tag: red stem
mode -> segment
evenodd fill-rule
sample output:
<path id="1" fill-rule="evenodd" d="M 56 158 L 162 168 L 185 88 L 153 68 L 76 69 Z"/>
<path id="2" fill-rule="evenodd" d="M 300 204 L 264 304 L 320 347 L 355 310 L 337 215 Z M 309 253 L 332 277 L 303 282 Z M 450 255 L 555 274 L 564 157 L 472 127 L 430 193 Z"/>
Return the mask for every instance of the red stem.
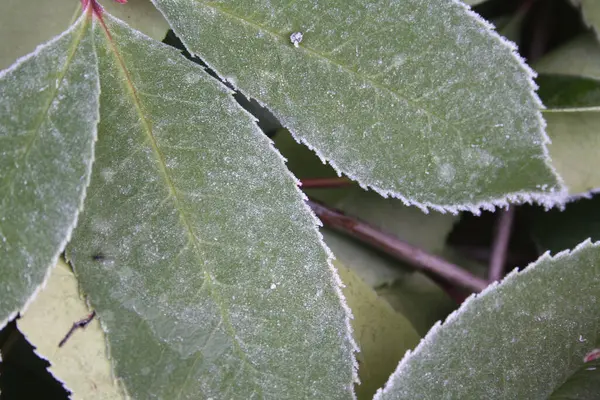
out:
<path id="1" fill-rule="evenodd" d="M 514 208 L 510 208 L 502 211 L 498 218 L 495 235 L 492 248 L 492 253 L 490 259 L 490 264 L 488 278 L 489 282 L 499 281 L 502 277 L 504 272 L 512 227 L 514 219 Z"/>
<path id="2" fill-rule="evenodd" d="M 409 244 L 390 234 L 383 232 L 372 226 L 353 217 L 348 216 L 339 211 L 312 200 L 308 200 L 309 205 L 326 227 L 332 228 L 345 233 L 373 246 L 424 271 L 431 273 L 455 284 L 475 292 L 481 291 L 488 285 L 486 281 L 477 277 L 457 266 L 439 257 L 435 256 Z"/>
<path id="3" fill-rule="evenodd" d="M 350 179 L 343 177 L 338 177 L 334 178 L 323 178 L 301 179 L 301 186 L 303 189 L 322 188 L 331 188 L 347 186 L 352 184 L 352 181 Z"/>

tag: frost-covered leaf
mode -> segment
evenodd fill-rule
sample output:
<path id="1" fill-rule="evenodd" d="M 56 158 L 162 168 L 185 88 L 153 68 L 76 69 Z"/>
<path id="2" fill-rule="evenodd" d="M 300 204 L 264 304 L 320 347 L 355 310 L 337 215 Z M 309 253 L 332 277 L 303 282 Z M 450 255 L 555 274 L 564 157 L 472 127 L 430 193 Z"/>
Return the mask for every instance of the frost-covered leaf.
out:
<path id="1" fill-rule="evenodd" d="M 64 247 L 76 222 L 90 174 L 99 108 L 99 94 L 98 73 L 88 18 L 83 17 L 71 28 L 0 73 L 0 275 L 0 326 L 4 326 L 8 318 L 23 308 L 42 282 Z"/>
<path id="2" fill-rule="evenodd" d="M 107 37 L 100 24 L 95 24 L 95 40 L 100 65 L 101 89 L 101 117 L 95 167 L 85 209 L 68 252 L 82 286 L 105 328 L 115 375 L 122 380 L 132 398 L 313 398 L 346 399 L 352 397 L 354 345 L 350 336 L 348 314 L 341 303 L 337 276 L 328 263 L 328 255 L 315 229 L 315 223 L 282 160 L 250 118 L 234 101 L 230 92 L 208 75 L 201 67 L 184 59 L 177 50 L 155 42 L 106 15 L 111 38 Z"/>
<path id="3" fill-rule="evenodd" d="M 369 286 L 376 289 L 395 309 L 409 319 L 418 332 L 424 335 L 435 322 L 446 317 L 457 306 L 438 285 L 423 274 L 414 271 L 408 266 L 343 234 L 322 227 L 324 239 L 339 261 L 356 274 Z M 310 196 L 355 216 L 393 234 L 404 240 L 429 252 L 438 254 L 446 251 L 445 241 L 458 217 L 434 212 L 426 215 L 417 209 L 405 206 L 397 199 L 385 199 L 373 192 L 367 192 L 355 185 L 338 188 L 303 189 Z M 287 161 L 288 168 L 299 178 L 327 178 L 336 176 L 335 171 L 329 166 L 323 164 L 315 154 L 293 140 L 288 132 L 282 130 L 275 135 L 275 144 Z"/>
<path id="4" fill-rule="evenodd" d="M 311 197 L 350 214 L 391 233 L 412 244 L 428 251 L 437 253 L 444 248 L 445 240 L 458 217 L 436 213 L 425 214 L 418 210 L 404 205 L 398 199 L 385 199 L 373 192 L 367 192 L 355 184 L 337 188 L 302 189 Z M 322 231 L 326 242 L 343 264 L 352 269 L 373 288 L 403 278 L 409 270 L 401 263 L 342 234 L 323 228 Z M 316 155 L 305 147 L 294 141 L 287 131 L 281 130 L 275 136 L 275 145 L 287 160 L 287 166 L 294 175 L 301 179 L 324 178 L 336 177 L 336 173 L 330 166 L 322 163 Z"/>
<path id="5" fill-rule="evenodd" d="M 585 22 L 594 29 L 598 36 L 600 33 L 600 2 L 597 0 L 571 0 L 571 3 L 575 6 L 580 8 Z"/>
<path id="6" fill-rule="evenodd" d="M 468 300 L 440 326 L 434 327 L 414 351 L 403 359 L 383 391 L 379 391 L 375 399 L 546 399 L 568 379 L 577 372 L 584 362 L 584 356 L 595 347 L 600 317 L 600 244 L 586 242 L 570 253 L 562 253 L 553 258 L 546 254 L 522 272 L 510 274 L 502 283 L 493 285 L 480 294 Z"/>
<path id="7" fill-rule="evenodd" d="M 547 161 L 542 119 L 529 70 L 515 54 L 512 48 L 461 3 L 447 0 L 410 0 L 399 2 L 352 0 L 320 2 L 312 1 L 255 1 L 153 0 L 191 52 L 199 55 L 222 77 L 250 96 L 267 105 L 285 126 L 300 140 L 313 148 L 339 170 L 362 184 L 420 206 L 448 210 L 469 209 L 475 212 L 481 207 L 534 198 L 547 205 L 562 200 L 562 188 Z M 294 45 L 290 38 L 293 33 L 302 33 L 302 40 Z"/>
<path id="8" fill-rule="evenodd" d="M 12 64 L 17 58 L 25 55 L 35 49 L 38 44 L 45 41 L 67 29 L 70 23 L 81 14 L 80 0 L 54 0 L 50 1 L 30 0 L 1 0 L 0 6 L 0 68 L 5 68 Z M 125 4 L 119 4 L 112 0 L 104 0 L 103 5 L 111 12 L 122 19 L 126 20 L 129 24 L 156 39 L 162 40 L 168 29 L 168 25 L 162 16 L 156 9 L 149 0 L 130 0 Z"/>
<path id="9" fill-rule="evenodd" d="M 354 317 L 352 323 L 354 334 L 360 348 L 357 358 L 359 363 L 359 377 L 361 384 L 356 386 L 356 392 L 358 400 L 371 399 L 379 387 L 384 384 L 407 350 L 414 348 L 419 342 L 420 337 L 411 324 L 404 316 L 394 311 L 386 301 L 378 296 L 375 291 L 350 269 L 338 262 L 333 263 L 337 268 L 345 287 L 343 291 Z"/>
<path id="10" fill-rule="evenodd" d="M 52 272 L 45 286 L 24 314 L 17 320 L 18 328 L 36 349 L 36 353 L 50 362 L 50 371 L 72 394 L 71 398 L 75 400 L 80 399 L 115 400 L 123 397 L 111 374 L 111 369 L 104 338 L 99 322 L 94 320 L 82 330 L 77 330 L 61 348 L 56 347 L 75 322 L 88 315 L 90 311 L 80 296 L 76 280 L 69 266 L 60 259 Z"/>
<path id="11" fill-rule="evenodd" d="M 536 70 L 542 74 L 538 79 L 542 100 L 549 109 L 543 114 L 548 124 L 547 131 L 553 142 L 549 148 L 554 165 L 565 181 L 571 194 L 579 194 L 600 188 L 600 158 L 596 156 L 600 150 L 600 46 L 592 36 L 588 35 L 576 39 L 543 58 L 536 65 Z"/>

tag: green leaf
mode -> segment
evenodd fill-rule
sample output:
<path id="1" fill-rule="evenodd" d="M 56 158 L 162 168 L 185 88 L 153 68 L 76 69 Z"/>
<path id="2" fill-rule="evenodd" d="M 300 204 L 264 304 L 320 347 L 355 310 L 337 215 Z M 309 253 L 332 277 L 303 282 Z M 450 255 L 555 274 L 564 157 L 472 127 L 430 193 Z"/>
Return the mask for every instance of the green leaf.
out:
<path id="1" fill-rule="evenodd" d="M 403 279 L 411 273 L 410 269 L 405 265 L 390 257 L 368 246 L 341 233 L 324 228 L 321 231 L 327 245 L 339 261 L 347 267 L 351 269 L 372 288 L 374 288 Z"/>
<path id="2" fill-rule="evenodd" d="M 516 55 L 513 47 L 491 30 L 490 26 L 460 3 L 446 0 L 388 2 L 359 0 L 322 2 L 250 1 L 153 0 L 190 52 L 199 55 L 222 77 L 248 95 L 267 105 L 296 138 L 313 149 L 339 171 L 382 194 L 400 198 L 408 204 L 445 211 L 470 210 L 474 212 L 512 201 L 535 200 L 548 205 L 562 201 L 562 187 L 548 162 L 539 101 L 533 92 L 532 73 Z M 289 36 L 296 32 L 303 33 L 303 40 L 294 47 Z"/>
<path id="3" fill-rule="evenodd" d="M 580 8 L 585 22 L 594 29 L 597 35 L 600 34 L 600 3 L 596 0 L 571 0 L 572 4 Z"/>
<path id="4" fill-rule="evenodd" d="M 349 315 L 341 300 L 340 282 L 316 229 L 316 221 L 305 204 L 292 176 L 285 169 L 283 160 L 226 88 L 215 81 L 201 67 L 184 59 L 176 49 L 154 42 L 106 14 L 110 37 L 95 23 L 95 41 L 100 63 L 101 90 L 101 119 L 94 171 L 84 213 L 68 252 L 82 286 L 106 330 L 115 376 L 122 380 L 131 398 L 318 398 L 351 399 L 354 374 L 354 347 L 350 334 Z"/>
<path id="5" fill-rule="evenodd" d="M 594 37 L 590 34 L 580 36 L 560 47 L 554 51 L 546 55 L 534 65 L 536 72 L 543 74 L 555 74 L 579 77 L 585 77 L 600 80 L 600 55 L 599 46 Z"/>
<path id="6" fill-rule="evenodd" d="M 405 206 L 397 199 L 385 199 L 373 192 L 367 192 L 355 184 L 337 188 L 303 189 L 308 196 L 353 215 L 414 245 L 434 253 L 441 251 L 445 246 L 446 238 L 457 219 L 457 216 L 435 213 L 425 214 L 414 208 Z M 342 234 L 323 228 L 322 231 L 326 242 L 343 264 L 353 270 L 373 288 L 403 277 L 407 271 L 403 264 Z M 287 160 L 287 168 L 300 179 L 325 178 L 338 176 L 331 167 L 322 163 L 316 155 L 304 146 L 297 143 L 286 130 L 280 130 L 275 136 L 274 141 L 277 148 Z"/>
<path id="7" fill-rule="evenodd" d="M 450 313 L 456 309 L 457 305 L 435 282 L 422 273 L 415 272 L 391 284 L 383 286 L 377 289 L 377 294 L 384 298 L 395 310 L 405 316 L 409 320 L 420 335 L 424 336 L 435 323 L 446 318 Z"/>
<path id="8" fill-rule="evenodd" d="M 359 188 L 351 188 L 334 206 L 349 214 L 357 215 L 363 220 L 386 232 L 390 233 L 413 245 L 432 253 L 440 253 L 445 246 L 446 238 L 459 218 L 455 215 L 436 213 L 425 214 L 417 209 L 406 206 L 396 199 L 386 199 L 373 192 L 368 192 Z"/>
<path id="9" fill-rule="evenodd" d="M 590 34 L 576 39 L 546 56 L 536 64 L 536 70 L 542 74 L 538 79 L 542 100 L 549 108 L 544 115 L 548 125 L 547 130 L 552 142 L 549 148 L 554 165 L 564 180 L 569 189 L 569 193 L 574 195 L 588 192 L 600 187 L 600 160 L 597 156 L 600 146 L 600 53 L 600 46 Z"/>
<path id="10" fill-rule="evenodd" d="M 52 272 L 45 286 L 24 314 L 17 321 L 18 328 L 32 345 L 36 347 L 36 353 L 50 362 L 49 371 L 69 390 L 73 393 L 72 399 L 81 399 L 114 400 L 124 398 L 116 382 L 111 374 L 111 366 L 106 354 L 105 340 L 99 321 L 95 319 L 83 329 L 77 330 L 61 348 L 56 347 L 75 322 L 88 315 L 90 311 L 79 293 L 77 281 L 70 268 L 64 261 L 59 260 Z"/>
<path id="11" fill-rule="evenodd" d="M 600 392 L 600 360 L 596 360 L 591 362 L 586 363 L 580 367 L 578 371 L 574 374 L 557 390 L 549 397 L 549 400 L 592 400 L 597 399 Z"/>
<path id="12" fill-rule="evenodd" d="M 286 167 L 300 180 L 306 179 L 323 178 L 335 178 L 339 176 L 332 167 L 324 163 L 317 157 L 313 151 L 295 141 L 288 130 L 283 129 L 278 130 L 273 138 L 274 145 L 286 160 Z M 344 186 L 336 188 L 323 188 L 313 189 L 301 188 L 310 198 L 318 200 L 332 206 L 336 205 L 338 201 L 347 195 L 349 191 L 359 186 L 355 183 L 350 186 Z"/>
<path id="13" fill-rule="evenodd" d="M 520 399 L 546 399 L 583 365 L 585 355 L 594 348 L 598 333 L 600 286 L 600 243 L 585 242 L 570 253 L 564 252 L 553 258 L 546 254 L 522 272 L 512 272 L 501 284 L 494 284 L 480 294 L 470 298 L 440 326 L 435 326 L 414 351 L 403 359 L 383 390 L 378 392 L 376 399 L 497 399 L 501 398 Z"/>
<path id="14" fill-rule="evenodd" d="M 327 244 L 332 250 L 337 259 L 361 278 L 370 287 L 378 289 L 396 310 L 407 316 L 413 324 L 423 335 L 437 321 L 444 318 L 456 307 L 454 303 L 439 286 L 422 274 L 412 271 L 410 267 L 341 233 L 322 228 L 321 231 Z M 367 192 L 355 185 L 338 188 L 303 189 L 309 196 L 341 209 L 392 233 L 414 245 L 435 253 L 444 251 L 446 238 L 458 217 L 434 213 L 424 214 L 417 209 L 404 206 L 398 199 L 385 199 L 372 192 Z M 300 178 L 328 178 L 338 176 L 332 168 L 322 163 L 314 153 L 294 140 L 286 130 L 279 130 L 275 136 L 274 141 L 277 148 L 287 160 L 287 166 L 294 175 Z"/>
<path id="15" fill-rule="evenodd" d="M 50 1 L 28 0 L 1 0 L 0 6 L 0 68 L 5 68 L 12 64 L 14 60 L 32 51 L 39 43 L 59 34 L 67 28 L 73 20 L 81 14 L 80 0 L 54 0 Z M 105 0 L 104 5 L 109 11 L 118 17 L 127 21 L 130 25 L 139 30 L 158 40 L 162 40 L 169 28 L 165 20 L 149 0 L 130 0 L 125 4 L 119 4 L 112 0 Z"/>
<path id="16" fill-rule="evenodd" d="M 600 159 L 598 155 L 600 148 L 600 108 L 596 110 L 585 110 L 570 112 L 550 112 L 545 115 L 548 126 L 548 133 L 552 140 L 550 149 L 555 167 L 564 179 L 569 188 L 569 192 L 574 195 L 596 190 L 600 187 Z"/>
<path id="17" fill-rule="evenodd" d="M 24 56 L 34 50 L 39 43 L 46 41 L 51 37 L 58 35 L 69 27 L 69 22 L 81 14 L 79 2 L 67 0 L 40 1 L 36 0 L 2 0 L 0 4 L 0 38 L 0 68 L 7 68 L 18 58 Z"/>
<path id="18" fill-rule="evenodd" d="M 357 355 L 359 363 L 359 376 L 361 384 L 356 386 L 356 393 L 359 400 L 372 398 L 378 388 L 383 385 L 407 350 L 414 348 L 419 342 L 420 337 L 411 324 L 405 317 L 397 313 L 381 298 L 357 275 L 350 269 L 338 262 L 334 262 L 345 286 L 343 292 L 352 311 L 353 315 L 352 325 L 355 337 L 361 350 Z"/>
<path id="19" fill-rule="evenodd" d="M 565 75 L 541 75 L 537 78 L 537 82 L 540 86 L 539 94 L 545 105 L 549 108 L 560 108 L 565 109 L 572 108 L 595 107 L 600 105 L 600 81 L 588 78 L 576 77 Z"/>
<path id="20" fill-rule="evenodd" d="M 2 254 L 0 258 L 0 326 L 4 326 L 7 320 L 24 307 L 41 284 L 63 250 L 76 222 L 90 176 L 99 106 L 99 93 L 98 74 L 88 18 L 83 17 L 67 31 L 43 45 L 8 69 L 0 72 L 0 247 Z"/>
<path id="21" fill-rule="evenodd" d="M 409 265 L 387 257 L 379 252 L 373 251 L 351 239 L 325 231 L 324 236 L 326 242 L 336 256 L 346 265 L 350 267 L 392 305 L 394 309 L 406 317 L 420 334 L 424 335 L 434 323 L 444 318 L 457 306 L 437 284 L 419 272 L 414 272 Z M 405 206 L 397 199 L 385 199 L 373 192 L 367 192 L 359 188 L 352 188 L 336 202 L 335 207 L 356 216 L 372 225 L 430 253 L 439 254 L 443 252 L 447 236 L 452 229 L 457 217 L 453 215 L 436 213 L 424 214 L 418 209 Z"/>
<path id="22" fill-rule="evenodd" d="M 581 199 L 567 204 L 564 210 L 551 210 L 547 212 L 537 208 L 531 213 L 531 234 L 538 247 L 540 254 L 549 251 L 555 254 L 563 250 L 572 249 L 579 243 L 589 238 L 595 241 L 600 240 L 600 196 L 597 195 L 590 199 Z"/>

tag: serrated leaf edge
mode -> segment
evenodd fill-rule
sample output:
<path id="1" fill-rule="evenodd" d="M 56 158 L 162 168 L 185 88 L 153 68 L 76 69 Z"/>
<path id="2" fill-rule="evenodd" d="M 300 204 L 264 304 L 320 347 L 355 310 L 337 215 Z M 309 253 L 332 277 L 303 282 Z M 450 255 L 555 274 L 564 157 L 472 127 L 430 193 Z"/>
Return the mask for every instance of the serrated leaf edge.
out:
<path id="1" fill-rule="evenodd" d="M 502 197 L 476 203 L 452 204 L 438 204 L 430 202 L 419 202 L 408 198 L 399 193 L 387 190 L 380 187 L 362 183 L 355 176 L 346 173 L 346 176 L 355 181 L 365 190 L 372 189 L 386 199 L 390 197 L 400 199 L 406 206 L 415 206 L 428 215 L 430 209 L 443 213 L 448 212 L 455 215 L 462 211 L 468 211 L 476 215 L 480 215 L 482 210 L 493 211 L 497 208 L 507 208 L 510 204 L 537 203 L 543 206 L 546 210 L 556 207 L 563 208 L 568 194 L 568 189 L 563 179 L 552 164 L 548 146 L 552 142 L 546 131 L 546 123 L 540 111 L 545 108 L 536 92 L 538 87 L 534 80 L 537 74 L 517 52 L 517 45 L 500 35 L 492 24 L 485 20 L 468 5 L 458 0 L 450 0 L 456 5 L 461 7 L 465 13 L 469 16 L 502 45 L 509 49 L 513 57 L 526 75 L 534 102 L 538 105 L 540 110 L 536 115 L 541 129 L 538 133 L 541 137 L 541 144 L 545 164 L 557 179 L 557 190 L 551 189 L 551 193 L 522 191 L 509 193 Z M 324 164 L 330 164 L 340 177 L 344 173 L 334 161 L 328 159 L 313 145 L 302 138 L 298 138 L 289 127 L 285 127 L 297 142 L 306 146 L 315 153 Z M 207 66 L 216 73 L 220 80 L 226 83 L 250 99 L 254 99 L 263 107 L 273 112 L 268 105 L 246 93 L 216 69 L 214 65 L 203 59 Z M 156 9 L 163 15 L 188 52 L 195 57 L 201 57 L 191 49 L 186 40 L 170 22 L 168 16 L 164 14 L 155 0 L 151 0 Z"/>
<path id="2" fill-rule="evenodd" d="M 299 193 L 302 200 L 302 205 L 313 219 L 314 225 L 314 230 L 318 237 L 320 244 L 327 254 L 327 261 L 331 276 L 331 283 L 343 309 L 346 315 L 345 321 L 346 329 L 346 339 L 349 345 L 352 356 L 350 369 L 351 368 L 352 381 L 348 383 L 348 392 L 352 395 L 352 399 L 356 398 L 354 391 L 354 383 L 359 383 L 358 372 L 358 362 L 353 354 L 361 351 L 353 337 L 353 329 L 351 325 L 351 319 L 353 319 L 352 311 L 347 304 L 345 297 L 342 291 L 344 285 L 332 261 L 336 258 L 333 253 L 327 246 L 319 229 L 323 224 L 305 201 L 309 199 L 300 188 L 300 180 L 292 174 L 292 172 L 285 168 L 286 172 L 292 179 L 295 186 L 295 190 Z M 268 141 L 269 146 L 285 164 L 287 160 L 276 148 L 273 141 L 265 135 L 257 124 L 258 120 L 255 116 L 241 106 L 232 98 L 232 101 L 237 107 L 248 115 L 253 123 L 257 136 L 263 138 Z M 161 45 L 161 43 L 141 32 L 133 28 L 118 18 L 105 11 L 105 15 L 113 22 L 127 26 L 141 35 Z M 232 97 L 235 93 L 235 91 L 226 86 L 223 81 L 215 80 L 215 83 L 220 86 L 223 91 Z M 121 383 L 120 387 L 127 397 L 130 397 Z M 106 342 L 109 355 L 110 353 L 110 347 L 107 339 Z M 113 370 L 113 377 L 117 382 L 121 381 L 115 376 Z M 101 324 L 102 330 L 106 333 L 105 327 Z"/>
<path id="3" fill-rule="evenodd" d="M 100 110 L 98 106 L 95 116 L 95 122 L 93 134 L 91 157 L 90 162 L 86 169 L 85 185 L 80 198 L 77 212 L 74 216 L 65 236 L 59 247 L 52 258 L 45 275 L 41 283 L 32 293 L 20 309 L 10 313 L 8 317 L 0 322 L 0 329 L 3 329 L 9 321 L 13 319 L 21 312 L 25 313 L 29 306 L 35 299 L 40 291 L 45 288 L 48 280 L 58 260 L 61 253 L 65 250 L 66 246 L 71 239 L 72 234 L 77 224 L 79 216 L 84 207 L 84 201 L 86 197 L 91 178 L 91 172 L 95 159 L 94 147 L 97 140 L 97 125 L 100 119 Z M 10 66 L 4 70 L 0 71 L 0 79 L 26 61 L 35 56 L 45 48 L 55 43 L 65 36 L 72 33 L 87 16 L 83 13 L 79 18 L 74 21 L 72 25 L 64 31 L 48 41 L 37 46 L 34 51 L 24 56 L 20 57 Z M 99 95 L 100 87 L 99 75 L 96 73 L 96 85 Z M 93 57 L 96 58 L 95 51 Z M 93 66 L 97 68 L 97 63 Z M 85 30 L 85 27 L 80 28 Z"/>
<path id="4" fill-rule="evenodd" d="M 474 301 L 481 297 L 493 292 L 497 287 L 511 282 L 520 276 L 529 274 L 543 261 L 558 261 L 589 247 L 596 248 L 600 248 L 600 241 L 594 242 L 589 238 L 579 244 L 573 249 L 567 249 L 560 252 L 553 256 L 547 251 L 539 257 L 536 261 L 531 263 L 521 271 L 517 267 L 509 273 L 500 281 L 493 282 L 481 292 L 470 295 L 461 305 L 458 309 L 454 311 L 443 321 L 438 321 L 412 351 L 408 350 L 396 369 L 392 374 L 384 386 L 378 390 L 373 399 L 374 400 L 383 400 L 383 395 L 387 394 L 392 387 L 395 381 L 402 373 L 403 368 L 409 363 L 414 354 L 418 353 L 420 349 L 428 344 L 440 329 L 444 328 L 447 324 L 457 319 L 460 314 Z"/>
<path id="5" fill-rule="evenodd" d="M 342 289 L 345 287 L 336 268 L 333 263 L 336 258 L 334 254 L 327 245 L 319 228 L 323 227 L 323 223 L 316 215 L 307 202 L 309 197 L 300 189 L 301 181 L 287 167 L 285 172 L 292 178 L 295 185 L 295 189 L 300 195 L 304 207 L 313 219 L 314 225 L 314 230 L 318 236 L 320 244 L 327 254 L 327 261 L 331 275 L 331 282 L 343 308 L 346 314 L 345 322 L 346 326 L 346 338 L 350 345 L 353 353 L 357 353 L 361 351 L 354 337 L 351 322 L 354 317 L 343 293 Z M 258 125 L 258 119 L 254 115 L 244 108 L 238 105 L 251 119 L 261 135 L 268 140 L 269 146 L 282 161 L 287 165 L 287 160 L 280 152 L 275 145 L 274 141 L 263 133 L 261 129 Z M 352 398 L 356 399 L 352 383 L 360 383 L 358 375 L 358 361 L 354 355 L 352 358 L 352 381 L 350 389 L 352 394 Z M 236 92 L 228 87 L 223 82 L 216 80 L 232 97 Z"/>
<path id="6" fill-rule="evenodd" d="M 296 184 L 296 189 L 301 195 L 305 209 L 309 212 L 314 222 L 314 229 L 318 236 L 320 244 L 325 250 L 327 254 L 327 261 L 331 275 L 331 282 L 345 312 L 346 316 L 345 320 L 346 330 L 346 340 L 350 343 L 352 354 L 352 381 L 350 389 L 353 399 L 356 399 L 352 382 L 360 385 L 360 380 L 358 376 L 358 362 L 354 354 L 360 352 L 360 348 L 354 338 L 351 322 L 354 318 L 352 311 L 348 305 L 342 290 L 345 286 L 341 279 L 337 269 L 332 262 L 336 259 L 334 254 L 326 244 L 323 235 L 319 229 L 323 224 L 310 207 L 307 202 L 308 198 L 306 194 L 300 189 L 301 182 L 290 170 L 286 168 L 286 172 L 293 179 Z M 275 146 L 273 140 L 269 139 L 269 145 L 285 163 L 287 161 Z"/>
<path id="7" fill-rule="evenodd" d="M 341 279 L 337 269 L 332 262 L 337 258 L 327 245 L 319 228 L 323 227 L 323 223 L 317 216 L 307 202 L 309 198 L 301 189 L 301 181 L 286 167 L 285 171 L 292 179 L 295 185 L 295 189 L 300 195 L 303 206 L 313 219 L 314 224 L 313 226 L 322 247 L 326 252 L 327 256 L 327 261 L 331 275 L 331 282 L 343 308 L 346 314 L 345 322 L 346 326 L 346 338 L 350 345 L 353 353 L 357 353 L 361 351 L 354 338 L 351 321 L 354 317 L 344 295 L 342 290 L 345 286 Z M 235 103 L 250 117 L 261 136 L 267 139 L 269 146 L 280 159 L 286 165 L 288 160 L 282 155 L 275 145 L 274 141 L 266 135 L 258 125 L 258 118 L 241 106 L 236 101 Z M 358 375 L 358 361 L 354 355 L 352 358 L 352 375 L 353 383 L 360 383 Z M 224 82 L 217 81 L 227 92 L 232 97 L 237 93 L 225 85 Z M 354 391 L 353 385 L 351 385 L 352 399 L 356 398 Z"/>

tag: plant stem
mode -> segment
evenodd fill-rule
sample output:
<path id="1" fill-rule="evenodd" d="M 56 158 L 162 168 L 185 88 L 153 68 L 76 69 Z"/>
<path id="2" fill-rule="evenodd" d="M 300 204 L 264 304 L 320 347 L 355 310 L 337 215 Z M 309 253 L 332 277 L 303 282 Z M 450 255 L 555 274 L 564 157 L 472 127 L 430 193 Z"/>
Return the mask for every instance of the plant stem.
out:
<path id="1" fill-rule="evenodd" d="M 75 322 L 67 333 L 61 341 L 59 342 L 58 347 L 62 347 L 68 340 L 77 329 L 82 329 L 86 327 L 94 318 L 96 316 L 96 312 L 94 309 L 88 316 L 81 320 Z"/>
<path id="2" fill-rule="evenodd" d="M 514 219 L 514 208 L 509 207 L 508 209 L 502 211 L 498 218 L 492 249 L 488 278 L 489 282 L 493 282 L 501 279 L 503 275 L 505 266 L 512 227 Z"/>
<path id="3" fill-rule="evenodd" d="M 301 180 L 301 185 L 302 189 L 323 188 L 330 188 L 346 186 L 353 184 L 350 179 L 343 177 L 337 177 L 335 178 L 319 178 L 305 179 Z"/>
<path id="4" fill-rule="evenodd" d="M 424 271 L 437 275 L 447 281 L 473 291 L 478 292 L 484 289 L 489 284 L 484 280 L 479 278 L 451 263 L 441 258 L 428 253 L 372 226 L 353 217 L 346 215 L 342 212 L 334 209 L 312 200 L 308 200 L 309 205 L 326 227 L 329 227 L 347 234 L 373 246 L 399 259 L 409 263 L 413 266 Z"/>

